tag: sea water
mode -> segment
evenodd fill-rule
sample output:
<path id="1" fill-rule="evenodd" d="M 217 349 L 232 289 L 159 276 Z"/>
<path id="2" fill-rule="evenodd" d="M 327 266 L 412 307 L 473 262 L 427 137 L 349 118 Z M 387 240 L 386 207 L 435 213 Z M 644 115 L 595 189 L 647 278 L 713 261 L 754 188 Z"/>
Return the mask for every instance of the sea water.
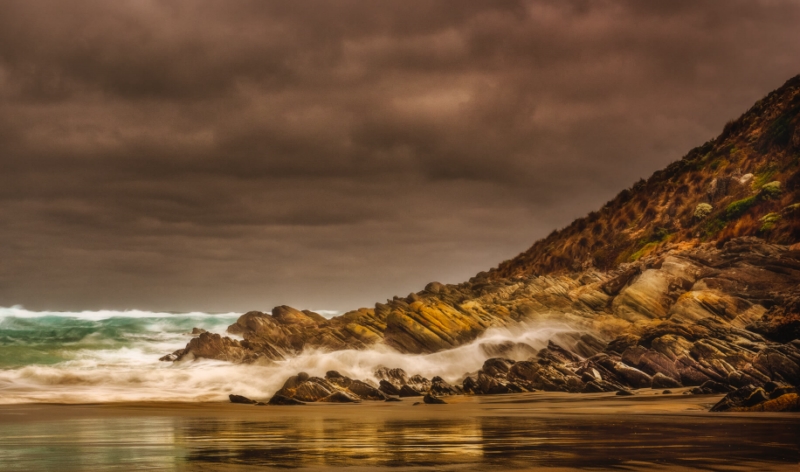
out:
<path id="1" fill-rule="evenodd" d="M 190 341 L 193 327 L 236 338 L 226 332 L 227 327 L 235 322 L 241 313 L 163 313 L 133 310 L 127 311 L 38 312 L 18 307 L 0 308 L 0 404 L 39 402 L 58 403 L 81 403 L 139 401 L 224 401 L 232 393 L 265 400 L 279 389 L 288 377 L 302 371 L 320 376 L 333 369 L 353 378 L 376 380 L 373 373 L 380 366 L 404 368 L 409 375 L 420 374 L 428 378 L 439 375 L 449 382 L 460 382 L 466 372 L 476 372 L 490 355 L 484 346 L 508 341 L 524 343 L 534 349 L 541 349 L 549 340 L 562 338 L 567 345 L 574 330 L 563 324 L 534 325 L 492 329 L 472 343 L 450 350 L 428 355 L 403 355 L 382 344 L 367 350 L 347 350 L 332 352 L 311 349 L 285 360 L 257 365 L 240 365 L 206 359 L 172 363 L 159 361 L 161 357 L 183 347 Z M 323 312 L 331 316 L 336 312 Z"/>

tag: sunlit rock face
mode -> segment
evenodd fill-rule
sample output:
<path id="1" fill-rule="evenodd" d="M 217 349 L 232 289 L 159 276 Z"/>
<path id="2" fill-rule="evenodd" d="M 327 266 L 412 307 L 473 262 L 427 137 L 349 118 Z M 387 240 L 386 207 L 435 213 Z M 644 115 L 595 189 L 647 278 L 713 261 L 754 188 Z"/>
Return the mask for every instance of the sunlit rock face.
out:
<path id="1" fill-rule="evenodd" d="M 204 333 L 191 341 L 184 350 L 163 357 L 167 360 L 203 357 L 243 363 L 285 360 L 310 352 L 356 350 L 390 351 L 409 356 L 433 355 L 474 346 L 481 356 L 462 377 L 460 388 L 471 393 L 504 393 L 536 389 L 585 392 L 686 386 L 716 393 L 776 381 L 800 384 L 800 245 L 800 79 L 797 75 L 726 126 L 721 135 L 690 151 L 685 157 L 621 193 L 598 210 L 539 241 L 522 254 L 455 286 L 432 282 L 424 290 L 328 319 L 312 312 L 281 306 L 269 313 L 249 312 L 228 328 L 229 333 L 242 336 L 241 342 Z M 384 393 L 408 395 L 430 394 L 433 384 L 375 374 Z M 482 339 L 494 329 L 522 332 L 533 326 L 546 336 L 535 346 L 517 339 Z M 540 327 L 568 326 L 557 340 Z M 442 377 L 452 374 L 442 360 Z"/>
<path id="2" fill-rule="evenodd" d="M 579 392 L 608 391 L 632 388 L 668 388 L 699 386 L 711 381 L 736 388 L 779 380 L 794 385 L 800 383 L 800 352 L 796 342 L 786 342 L 785 326 L 800 295 L 800 251 L 754 238 L 737 238 L 718 248 L 712 244 L 677 246 L 606 273 L 590 270 L 561 276 L 498 280 L 480 276 L 460 285 L 429 284 L 423 291 L 376 305 L 375 309 L 360 309 L 329 320 L 313 313 L 277 306 L 271 315 L 253 311 L 242 316 L 227 330 L 244 338 L 241 342 L 207 332 L 191 340 L 180 357 L 203 357 L 236 362 L 267 362 L 300 355 L 307 350 L 390 349 L 409 355 L 447 351 L 470 343 L 492 327 L 525 329 L 526 324 L 556 320 L 570 326 L 572 332 L 541 350 L 523 342 L 481 342 L 476 346 L 490 358 L 478 372 L 465 372 L 460 386 L 409 377 L 402 370 L 386 368 L 374 375 L 380 384 L 372 386 L 335 377 L 319 380 L 283 396 L 314 402 L 342 389 L 356 398 L 381 399 L 383 395 L 445 394 L 460 390 L 480 394 L 543 390 Z"/>

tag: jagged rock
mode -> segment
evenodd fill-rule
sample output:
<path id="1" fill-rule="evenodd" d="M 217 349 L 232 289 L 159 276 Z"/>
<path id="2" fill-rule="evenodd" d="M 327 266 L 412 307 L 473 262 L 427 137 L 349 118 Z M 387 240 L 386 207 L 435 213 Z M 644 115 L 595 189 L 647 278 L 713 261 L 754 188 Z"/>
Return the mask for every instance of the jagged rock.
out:
<path id="1" fill-rule="evenodd" d="M 621 358 L 624 363 L 630 366 L 633 366 L 649 375 L 662 374 L 676 380 L 680 378 L 680 374 L 675 366 L 675 362 L 662 353 L 647 349 L 638 345 L 627 348 L 623 353 Z"/>
<path id="2" fill-rule="evenodd" d="M 461 393 L 460 389 L 450 384 L 445 381 L 440 377 L 436 376 L 431 381 L 431 386 L 429 392 L 432 395 L 440 396 L 455 395 Z"/>
<path id="3" fill-rule="evenodd" d="M 276 394 L 269 400 L 268 405 L 304 405 L 305 403 L 301 401 L 291 398 L 278 394 Z"/>
<path id="4" fill-rule="evenodd" d="M 361 401 L 344 392 L 340 391 L 336 391 L 325 397 L 317 400 L 321 402 L 336 403 L 357 403 Z"/>
<path id="5" fill-rule="evenodd" d="M 250 362 L 258 358 L 258 354 L 247 349 L 238 341 L 212 333 L 205 332 L 189 341 L 189 342 L 178 360 L 184 359 L 188 356 L 221 360 L 231 362 Z"/>
<path id="6" fill-rule="evenodd" d="M 789 393 L 749 407 L 732 408 L 731 411 L 743 411 L 756 412 L 760 411 L 767 412 L 800 412 L 800 397 L 795 393 Z"/>
<path id="7" fill-rule="evenodd" d="M 384 379 L 381 379 L 379 385 L 379 390 L 388 395 L 400 395 L 400 389 L 393 384 Z"/>
<path id="8" fill-rule="evenodd" d="M 381 401 L 386 399 L 386 396 L 383 392 L 364 382 L 359 380 L 352 380 L 347 387 L 348 390 L 358 397 L 364 400 L 370 400 Z"/>
<path id="9" fill-rule="evenodd" d="M 325 376 L 325 379 L 331 383 L 338 386 L 342 388 L 348 388 L 352 385 L 353 380 L 340 374 L 339 372 L 335 371 L 328 371 Z"/>
<path id="10" fill-rule="evenodd" d="M 566 363 L 580 362 L 581 358 L 558 345 L 551 340 L 550 340 L 547 347 L 539 351 L 537 357 L 544 359 L 548 359 L 557 363 L 565 364 Z"/>
<path id="11" fill-rule="evenodd" d="M 385 367 L 379 367 L 375 372 L 375 377 L 380 380 L 384 380 L 399 389 L 399 388 L 408 383 L 408 375 L 403 369 L 397 368 L 392 369 Z"/>
<path id="12" fill-rule="evenodd" d="M 594 381 L 589 381 L 585 383 L 582 393 L 600 393 L 606 391 L 598 382 Z"/>
<path id="13" fill-rule="evenodd" d="M 300 385 L 305 382 L 309 380 L 310 376 L 306 372 L 301 372 L 296 375 L 289 377 L 285 382 L 282 389 L 296 389 Z"/>
<path id="14" fill-rule="evenodd" d="M 310 381 L 306 381 L 297 387 L 292 397 L 301 401 L 308 402 L 313 402 L 318 401 L 325 397 L 329 396 L 335 389 L 327 388 L 321 383 Z"/>
<path id="15" fill-rule="evenodd" d="M 764 391 L 768 393 L 770 399 L 774 399 L 786 394 L 793 393 L 797 393 L 797 388 L 786 384 L 782 382 L 773 382 L 771 381 L 764 384 Z"/>
<path id="16" fill-rule="evenodd" d="M 191 332 L 190 334 L 193 336 L 199 336 L 199 335 L 207 332 L 207 330 L 200 328 L 194 327 Z"/>
<path id="17" fill-rule="evenodd" d="M 580 356 L 587 358 L 595 355 L 603 351 L 607 347 L 607 343 L 593 335 L 585 332 L 576 343 L 575 350 Z"/>
<path id="18" fill-rule="evenodd" d="M 178 360 L 185 353 L 185 349 L 178 349 L 172 353 L 159 358 L 159 361 L 163 361 L 172 362 Z"/>
<path id="19" fill-rule="evenodd" d="M 401 397 L 412 397 L 421 396 L 424 395 L 420 392 L 412 388 L 411 386 L 407 385 L 403 385 L 399 391 L 398 395 Z"/>
<path id="20" fill-rule="evenodd" d="M 683 387 L 678 381 L 659 372 L 654 375 L 652 379 L 652 388 L 655 389 L 674 388 L 678 388 Z"/>
<path id="21" fill-rule="evenodd" d="M 423 402 L 427 404 L 446 404 L 446 402 L 445 401 L 430 394 L 426 394 L 423 398 Z"/>
<path id="22" fill-rule="evenodd" d="M 518 385 L 524 385 L 532 389 L 551 391 L 566 391 L 579 392 L 584 389 L 584 384 L 578 375 L 547 360 L 541 360 L 536 362 L 528 361 L 524 361 L 514 364 L 510 369 L 507 375 L 508 380 Z"/>
<path id="23" fill-rule="evenodd" d="M 229 394 L 229 399 L 231 403 L 246 404 L 257 404 L 258 402 L 256 401 L 243 396 L 233 394 Z"/>
<path id="24" fill-rule="evenodd" d="M 710 380 L 697 387 L 704 393 L 712 393 L 716 394 L 723 393 L 728 393 L 734 389 L 731 388 L 724 384 Z"/>
<path id="25" fill-rule="evenodd" d="M 476 387 L 472 393 L 488 395 L 491 394 L 496 394 L 519 393 L 525 391 L 525 390 L 515 383 L 507 381 L 501 378 L 490 377 L 483 372 L 479 370 L 476 383 Z"/>
<path id="26" fill-rule="evenodd" d="M 741 388 L 729 393 L 709 410 L 713 412 L 730 411 L 742 411 L 742 409 L 752 407 L 768 400 L 769 398 L 765 391 L 761 388 L 750 385 Z"/>
<path id="27" fill-rule="evenodd" d="M 462 389 L 465 393 L 472 394 L 481 394 L 480 387 L 477 382 L 477 375 L 473 376 L 468 374 L 462 382 Z"/>
<path id="28" fill-rule="evenodd" d="M 793 384 L 800 384 L 800 365 L 796 362 L 777 350 L 772 348 L 766 348 L 757 354 L 752 363 L 753 367 L 771 379 L 775 380 L 779 380 Z"/>
<path id="29" fill-rule="evenodd" d="M 652 384 L 652 378 L 647 374 L 635 368 L 629 366 L 621 362 L 614 362 L 612 365 L 613 372 L 626 382 L 626 383 L 634 388 L 649 388 Z"/>
<path id="30" fill-rule="evenodd" d="M 481 370 L 487 375 L 491 377 L 505 377 L 509 370 L 515 363 L 515 361 L 510 359 L 496 358 L 490 358 L 485 361 Z"/>
<path id="31" fill-rule="evenodd" d="M 430 390 L 431 386 L 431 381 L 419 375 L 414 375 L 407 380 L 407 385 L 411 387 L 415 390 L 421 392 L 426 392 Z"/>

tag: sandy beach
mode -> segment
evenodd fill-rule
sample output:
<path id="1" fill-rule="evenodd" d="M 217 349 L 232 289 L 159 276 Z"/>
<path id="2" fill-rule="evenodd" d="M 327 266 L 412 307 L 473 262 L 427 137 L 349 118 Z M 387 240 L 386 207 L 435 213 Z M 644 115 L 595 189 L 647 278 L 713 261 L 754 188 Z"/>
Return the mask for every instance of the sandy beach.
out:
<path id="1" fill-rule="evenodd" d="M 318 404 L 290 407 L 237 405 L 228 403 L 125 403 L 65 405 L 41 404 L 0 406 L 0 460 L 3 470 L 241 470 L 258 465 L 259 470 L 378 470 L 577 470 L 796 470 L 800 461 L 797 438 L 800 433 L 800 414 L 762 414 L 710 413 L 706 410 L 721 396 L 669 394 L 647 389 L 630 398 L 606 394 L 574 395 L 558 393 L 450 397 L 447 405 L 414 405 L 418 399 L 343 405 Z"/>

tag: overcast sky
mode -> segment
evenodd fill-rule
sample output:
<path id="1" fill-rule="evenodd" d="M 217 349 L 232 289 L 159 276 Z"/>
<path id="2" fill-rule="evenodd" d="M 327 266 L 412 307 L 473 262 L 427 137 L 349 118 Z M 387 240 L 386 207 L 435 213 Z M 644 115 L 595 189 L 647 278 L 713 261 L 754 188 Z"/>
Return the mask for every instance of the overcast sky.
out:
<path id="1" fill-rule="evenodd" d="M 428 281 L 459 282 L 527 249 L 535 240 L 600 206 L 621 190 L 718 134 L 726 123 L 800 70 L 800 1 L 434 1 L 52 1 L 0 1 L 0 307 L 21 304 L 30 309 L 128 309 L 243 311 L 287 304 L 301 308 L 346 310 L 422 289 Z"/>

